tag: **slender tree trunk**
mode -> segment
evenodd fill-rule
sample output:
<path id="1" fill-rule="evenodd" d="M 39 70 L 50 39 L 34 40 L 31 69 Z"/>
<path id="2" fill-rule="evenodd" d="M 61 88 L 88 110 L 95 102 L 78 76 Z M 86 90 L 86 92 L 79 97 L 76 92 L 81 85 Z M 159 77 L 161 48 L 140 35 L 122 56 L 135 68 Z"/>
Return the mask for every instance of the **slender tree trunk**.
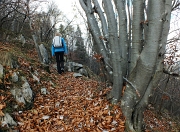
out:
<path id="1" fill-rule="evenodd" d="M 128 56 L 127 52 L 128 54 L 128 42 L 127 25 L 127 19 L 126 8 L 125 10 L 126 5 L 125 1 L 119 0 L 114 0 L 118 14 L 119 15 L 118 20 L 119 29 L 117 30 L 119 30 L 118 39 L 119 37 L 118 41 L 120 56 L 120 63 L 119 63 L 121 66 L 122 72 L 122 76 L 126 77 L 127 71 Z"/>
<path id="2" fill-rule="evenodd" d="M 80 0 L 79 1 L 86 14 L 87 18 L 87 20 L 90 32 L 91 32 L 94 42 L 95 41 L 94 45 L 95 49 L 95 51 L 103 56 L 106 66 L 107 72 L 108 70 L 107 76 L 110 82 L 112 82 L 112 69 L 109 57 L 108 56 L 108 52 L 105 47 L 103 41 L 104 40 L 99 38 L 102 36 L 101 33 L 100 28 L 99 30 L 98 24 L 94 15 L 94 11 L 92 7 L 91 2 L 90 0 L 84 0 L 86 1 Z M 98 0 L 94 0 L 96 1 Z"/>
<path id="3" fill-rule="evenodd" d="M 33 40 L 35 45 L 36 51 L 37 51 L 40 62 L 43 62 L 42 57 L 40 52 L 39 47 L 37 43 L 35 32 L 32 26 L 32 18 L 30 17 L 32 17 L 30 13 L 30 0 L 26 0 L 26 12 L 25 17 L 23 21 L 25 21 L 25 20 L 28 16 L 29 26 Z"/>
<path id="4" fill-rule="evenodd" d="M 100 10 L 100 6 L 96 0 L 79 0 L 81 5 L 84 10 L 86 14 L 89 28 L 96 44 L 97 52 L 102 54 L 105 60 L 106 64 L 111 60 L 110 67 L 109 65 L 106 67 L 110 73 L 112 73 L 112 77 L 113 87 L 111 91 L 112 99 L 116 102 L 121 99 L 121 107 L 126 118 L 126 131 L 131 132 L 137 132 L 141 131 L 142 127 L 143 112 L 148 104 L 148 99 L 152 92 L 152 90 L 158 83 L 162 75 L 163 71 L 163 65 L 162 61 L 168 34 L 170 21 L 171 5 L 172 0 L 166 0 L 162 1 L 156 0 L 149 0 L 147 5 L 148 9 L 146 10 L 145 4 L 146 6 L 145 0 L 140 1 L 138 0 L 134 0 L 131 4 L 133 5 L 132 18 L 132 23 L 130 17 L 127 16 L 126 11 L 130 13 L 130 11 L 125 8 L 125 0 L 114 0 L 114 2 L 109 0 L 102 0 L 102 6 L 104 9 L 104 13 Z M 102 36 L 106 38 L 109 45 L 110 49 L 107 49 L 108 46 L 104 46 L 104 42 L 99 39 L 99 36 Z M 122 86 L 126 81 L 126 88 L 122 98 L 121 97 Z M 94 14 L 97 11 L 100 21 L 99 24 Z M 129 56 L 131 58 L 130 63 L 130 69 L 128 65 Z M 93 1 L 95 7 L 92 9 L 92 1 Z M 129 23 L 126 22 L 128 17 Z M 123 77 L 125 81 L 123 83 Z M 95 12 L 93 11 L 95 8 Z M 111 72 L 112 68 L 113 72 Z"/>
<path id="5" fill-rule="evenodd" d="M 144 8 L 143 4 L 144 6 L 143 0 L 139 1 L 140 0 L 134 0 L 133 3 L 133 13 L 132 30 L 132 44 L 131 53 L 131 57 L 130 72 L 131 72 L 136 65 L 143 47 L 143 39 L 142 35 L 143 33 L 143 29 L 141 23 L 143 20 L 144 22 Z"/>
<path id="6" fill-rule="evenodd" d="M 169 26 L 171 9 L 171 1 L 165 1 L 167 2 L 162 2 L 152 1 L 148 4 L 152 7 L 153 7 L 150 11 L 149 21 L 151 21 L 151 24 L 150 22 L 148 23 L 149 27 L 149 31 L 148 36 L 145 47 L 144 48 L 137 63 L 137 67 L 135 67 L 135 69 L 131 74 L 129 78 L 130 82 L 134 82 L 133 84 L 137 89 L 140 93 L 140 97 L 138 97 L 134 89 L 131 85 L 127 84 L 126 91 L 122 99 L 122 103 L 121 104 L 123 111 L 123 112 L 126 117 L 126 125 L 127 131 L 140 131 L 142 130 L 142 126 L 143 112 L 148 104 L 148 100 L 152 92 L 152 89 L 157 85 L 161 78 L 163 73 L 163 54 L 165 51 L 165 47 L 167 39 L 167 35 L 169 30 Z M 154 23 L 158 24 L 160 25 L 156 25 L 152 23 Z M 148 50 L 147 48 L 151 49 L 153 50 Z M 164 8 L 165 4 L 167 6 Z M 164 18 L 165 17 L 165 21 L 163 20 Z M 155 71 L 152 69 L 156 69 Z M 140 81 L 143 80 L 144 82 Z M 156 9 L 159 8 L 159 10 Z M 138 72 L 138 74 L 135 73 Z M 156 60 L 157 57 L 157 62 Z"/>
<path id="7" fill-rule="evenodd" d="M 122 75 L 122 71 L 120 63 L 121 62 L 120 55 L 120 46 L 118 42 L 117 27 L 117 22 L 114 14 L 112 2 L 108 0 L 104 0 L 104 9 L 107 15 L 108 26 L 109 32 L 109 39 L 111 54 L 111 58 L 113 70 L 113 89 L 111 90 L 111 94 L 113 99 L 112 101 L 117 103 L 120 99 L 120 96 L 122 89 L 123 80 Z"/>
<path id="8" fill-rule="evenodd" d="M 43 62 L 41 54 L 39 49 L 39 45 L 38 45 L 36 40 L 36 36 L 33 30 L 32 23 L 31 19 L 29 19 L 29 25 L 32 35 L 33 40 L 35 45 L 36 50 L 38 54 L 39 60 L 41 62 Z"/>

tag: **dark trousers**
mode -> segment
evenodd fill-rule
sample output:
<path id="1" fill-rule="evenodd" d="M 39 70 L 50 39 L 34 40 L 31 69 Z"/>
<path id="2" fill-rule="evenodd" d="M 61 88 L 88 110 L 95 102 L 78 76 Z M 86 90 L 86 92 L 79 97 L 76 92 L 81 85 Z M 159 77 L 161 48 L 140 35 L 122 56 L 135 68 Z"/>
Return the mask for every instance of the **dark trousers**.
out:
<path id="1" fill-rule="evenodd" d="M 56 59 L 57 65 L 57 69 L 59 74 L 62 74 L 60 73 L 64 72 L 64 52 L 55 52 Z"/>

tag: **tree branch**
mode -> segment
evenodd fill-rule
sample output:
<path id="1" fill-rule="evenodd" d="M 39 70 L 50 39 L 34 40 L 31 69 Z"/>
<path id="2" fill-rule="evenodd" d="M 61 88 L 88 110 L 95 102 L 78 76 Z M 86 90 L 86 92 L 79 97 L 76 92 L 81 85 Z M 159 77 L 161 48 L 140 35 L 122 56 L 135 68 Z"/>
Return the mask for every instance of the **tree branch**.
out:
<path id="1" fill-rule="evenodd" d="M 180 75 L 177 73 L 176 73 L 163 69 L 163 73 L 177 77 L 179 77 Z"/>
<path id="2" fill-rule="evenodd" d="M 124 76 L 123 79 L 127 82 L 135 89 L 136 93 L 138 96 L 139 98 L 140 96 L 140 94 L 136 87 L 126 78 Z"/>

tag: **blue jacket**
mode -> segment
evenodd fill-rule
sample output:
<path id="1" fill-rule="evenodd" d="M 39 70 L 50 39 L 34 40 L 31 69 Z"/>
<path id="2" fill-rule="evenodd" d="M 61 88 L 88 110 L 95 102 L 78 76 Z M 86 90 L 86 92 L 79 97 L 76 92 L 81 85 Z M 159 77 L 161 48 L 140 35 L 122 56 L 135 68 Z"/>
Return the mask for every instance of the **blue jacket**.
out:
<path id="1" fill-rule="evenodd" d="M 54 48 L 53 43 L 51 47 L 52 56 L 56 55 L 55 54 L 55 52 L 64 52 L 66 55 L 68 53 L 67 46 L 65 41 L 62 37 L 61 39 L 63 44 L 63 47 L 55 47 Z"/>

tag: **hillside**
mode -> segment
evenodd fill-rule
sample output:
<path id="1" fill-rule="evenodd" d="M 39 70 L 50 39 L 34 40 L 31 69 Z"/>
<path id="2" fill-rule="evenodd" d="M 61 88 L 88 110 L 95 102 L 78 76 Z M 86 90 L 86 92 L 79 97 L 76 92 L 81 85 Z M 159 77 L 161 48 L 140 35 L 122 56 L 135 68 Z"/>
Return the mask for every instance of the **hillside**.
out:
<path id="1" fill-rule="evenodd" d="M 49 71 L 44 65 L 39 63 L 37 54 L 35 50 L 33 45 L 29 44 L 23 47 L 17 44 L 4 44 L 0 43 L 0 52 L 3 53 L 8 52 L 12 54 L 14 59 L 16 59 L 18 67 L 15 70 L 9 67 L 5 67 L 5 76 L 3 80 L 0 80 L 0 89 L 1 93 L 0 98 L 0 117 L 3 117 L 4 113 L 8 112 L 14 119 L 17 123 L 17 126 L 9 128 L 6 126 L 0 129 L 0 131 L 7 131 L 18 130 L 21 132 L 68 132 L 66 131 L 83 132 L 85 131 L 90 132 L 123 132 L 125 128 L 125 118 L 122 113 L 120 108 L 116 105 L 110 104 L 106 98 L 107 93 L 111 89 L 106 87 L 103 83 L 84 77 L 75 78 L 72 72 L 66 72 L 60 76 L 53 67 L 51 63 L 49 66 Z M 33 91 L 34 100 L 33 104 L 24 105 L 15 101 L 15 100 L 9 91 L 15 84 L 11 82 L 11 75 L 13 71 L 17 71 L 20 75 L 24 75 L 27 79 Z M 146 125 L 144 125 L 146 132 L 152 132 L 156 131 L 161 132 L 176 132 L 180 131 L 178 124 L 169 117 L 168 118 L 161 115 L 157 115 L 152 108 L 146 110 L 145 115 L 145 119 Z M 35 80 L 31 74 L 37 71 L 37 80 Z M 42 93 L 42 88 L 46 88 L 46 92 Z M 19 105 L 17 108 L 12 107 L 15 105 Z M 3 54 L 1 54 L 1 58 L 3 58 Z M 0 121 L 0 126 L 2 123 Z"/>

